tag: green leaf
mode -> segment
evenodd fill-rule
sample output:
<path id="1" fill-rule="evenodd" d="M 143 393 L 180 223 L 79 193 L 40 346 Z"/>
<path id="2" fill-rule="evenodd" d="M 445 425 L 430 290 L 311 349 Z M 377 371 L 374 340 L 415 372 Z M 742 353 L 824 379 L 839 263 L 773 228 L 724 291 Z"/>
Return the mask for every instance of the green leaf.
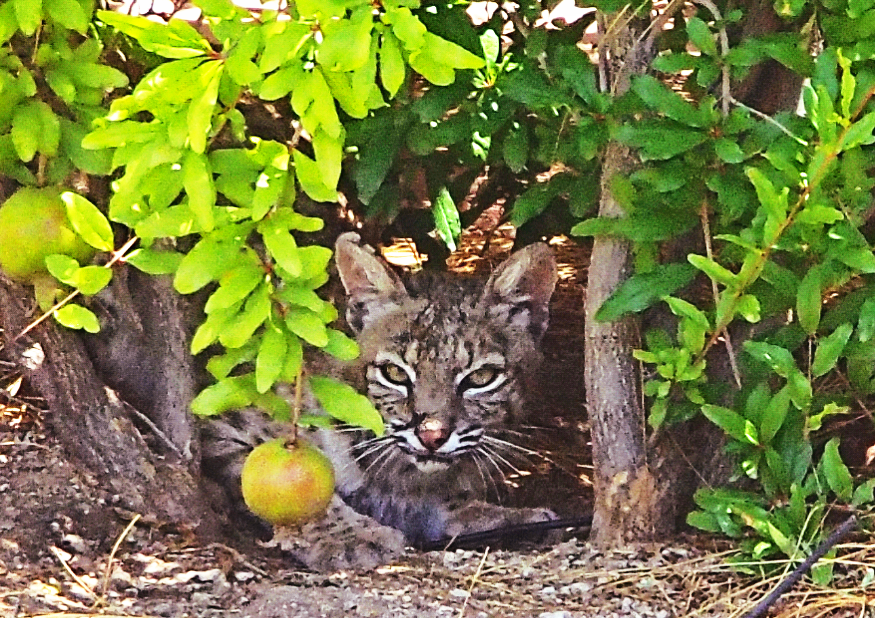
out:
<path id="1" fill-rule="evenodd" d="M 784 186 L 779 193 L 773 183 L 759 170 L 755 168 L 747 168 L 746 174 L 756 190 L 759 201 L 773 220 L 779 223 L 784 221 L 787 217 L 789 188 Z M 772 238 L 766 238 L 767 241 L 772 241 Z"/>
<path id="2" fill-rule="evenodd" d="M 677 93 L 670 89 L 661 81 L 650 75 L 643 75 L 636 78 L 633 83 L 632 89 L 649 107 L 684 125 L 694 127 L 701 127 L 706 123 L 702 113 Z"/>
<path id="3" fill-rule="evenodd" d="M 667 264 L 657 266 L 653 271 L 634 275 L 622 283 L 602 305 L 595 314 L 595 319 L 600 322 L 612 322 L 627 313 L 637 313 L 643 311 L 663 298 L 686 286 L 693 280 L 696 271 L 691 267 L 685 264 Z"/>
<path id="4" fill-rule="evenodd" d="M 706 404 L 701 407 L 704 416 L 717 425 L 733 438 L 741 442 L 754 445 L 759 445 L 759 439 L 757 430 L 750 421 L 734 411 L 730 409 L 714 405 Z"/>
<path id="5" fill-rule="evenodd" d="M 79 262 L 75 259 L 69 256 L 61 254 L 52 254 L 46 256 L 44 262 L 49 273 L 57 280 L 68 285 L 74 285 L 73 281 L 76 272 L 80 267 Z"/>
<path id="6" fill-rule="evenodd" d="M 429 82 L 437 86 L 447 86 L 451 84 L 455 81 L 455 72 L 453 68 L 433 56 L 428 47 L 424 47 L 411 54 L 408 60 L 411 67 Z"/>
<path id="7" fill-rule="evenodd" d="M 735 164 L 741 163 L 745 158 L 744 152 L 736 141 L 726 138 L 720 138 L 714 141 L 715 152 L 720 159 L 726 163 Z"/>
<path id="8" fill-rule="evenodd" d="M 421 48 L 425 43 L 425 37 L 427 30 L 424 24 L 420 21 L 418 17 L 412 14 L 409 8 L 405 7 L 396 8 L 387 6 L 386 17 L 392 25 L 392 31 L 395 36 L 404 43 L 405 48 L 409 51 L 415 51 Z"/>
<path id="9" fill-rule="evenodd" d="M 211 61 L 200 66 L 193 77 L 202 89 L 201 94 L 193 99 L 189 107 L 187 115 L 188 131 L 191 149 L 196 153 L 204 153 L 213 115 L 218 97 L 218 91 L 223 71 L 223 63 L 219 61 Z"/>
<path id="10" fill-rule="evenodd" d="M 213 210 L 216 199 L 216 193 L 212 173 L 207 156 L 190 151 L 185 154 L 182 167 L 183 177 L 183 185 L 188 196 L 188 205 L 195 216 L 201 229 L 206 232 L 212 231 L 214 225 Z"/>
<path id="11" fill-rule="evenodd" d="M 850 502 L 853 496 L 853 479 L 847 467 L 842 460 L 841 456 L 838 449 L 839 443 L 839 438 L 835 437 L 830 440 L 826 444 L 821 462 L 822 469 L 827 482 L 830 488 L 837 496 L 841 500 L 845 502 Z"/>
<path id="12" fill-rule="evenodd" d="M 243 302 L 222 310 L 217 310 L 207 316 L 207 318 L 199 325 L 194 334 L 190 346 L 190 350 L 193 355 L 198 354 L 208 346 L 215 342 L 231 325 L 233 320 L 235 322 Z"/>
<path id="13" fill-rule="evenodd" d="M 424 35 L 424 45 L 432 56 L 441 60 L 441 62 L 456 69 L 479 69 L 484 67 L 485 63 L 484 59 L 470 52 L 461 46 L 446 39 L 440 37 L 427 31 Z"/>
<path id="14" fill-rule="evenodd" d="M 12 120 L 11 134 L 13 146 L 20 160 L 26 163 L 31 161 L 41 146 L 41 135 L 43 130 L 41 114 L 35 104 L 27 104 L 15 108 Z"/>
<path id="15" fill-rule="evenodd" d="M 763 444 L 769 444 L 783 425 L 789 410 L 790 396 L 789 388 L 785 386 L 769 400 L 768 404 L 762 411 L 762 416 L 759 426 L 759 434 Z"/>
<path id="16" fill-rule="evenodd" d="M 311 390 L 324 410 L 331 416 L 341 422 L 371 430 L 378 436 L 382 436 L 385 432 L 383 419 L 367 398 L 359 394 L 351 387 L 330 378 L 318 376 L 310 376 L 308 382 Z"/>
<path id="17" fill-rule="evenodd" d="M 266 219 L 258 226 L 258 230 L 262 235 L 265 244 L 270 254 L 280 267 L 294 277 L 300 276 L 302 272 L 302 267 L 295 240 L 286 227 L 280 224 L 274 219 Z"/>
<path id="18" fill-rule="evenodd" d="M 112 270 L 102 266 L 95 266 L 86 266 L 77 270 L 74 276 L 74 285 L 84 296 L 92 296 L 98 293 L 108 285 L 112 278 Z"/>
<path id="19" fill-rule="evenodd" d="M 686 523 L 690 526 L 712 533 L 720 533 L 722 530 L 717 518 L 714 514 L 701 511 L 693 511 L 688 514 L 686 518 Z"/>
<path id="20" fill-rule="evenodd" d="M 260 342 L 254 340 L 239 348 L 227 350 L 224 354 L 212 356 L 209 360 L 206 367 L 208 371 L 215 379 L 220 380 L 227 377 L 236 366 L 252 361 L 256 356 Z"/>
<path id="21" fill-rule="evenodd" d="M 283 370 L 287 348 L 287 336 L 283 330 L 275 326 L 271 326 L 266 330 L 261 342 L 256 360 L 255 376 L 256 380 L 256 390 L 260 393 L 264 393 L 272 387 L 279 377 Z"/>
<path id="22" fill-rule="evenodd" d="M 687 259 L 692 265 L 706 274 L 711 279 L 716 282 L 728 287 L 736 286 L 738 279 L 737 275 L 722 266 L 712 259 L 696 254 L 688 254 Z"/>
<path id="23" fill-rule="evenodd" d="M 13 2 L 7 2 L 0 5 L 0 45 L 5 44 L 18 30 L 18 25 L 15 13 L 15 6 Z"/>
<path id="24" fill-rule="evenodd" d="M 859 312 L 858 333 L 858 337 L 861 343 L 865 343 L 872 339 L 875 334 L 875 298 L 868 298 L 861 307 Z"/>
<path id="25" fill-rule="evenodd" d="M 828 336 L 819 340 L 811 370 L 812 376 L 816 378 L 826 374 L 834 368 L 848 341 L 852 333 L 853 329 L 852 325 L 848 323 L 844 323 L 839 326 Z"/>
<path id="26" fill-rule="evenodd" d="M 293 153 L 296 175 L 303 188 L 307 195 L 316 201 L 327 202 L 333 202 L 337 201 L 337 188 L 328 186 L 324 183 L 322 174 L 318 164 L 314 161 L 296 149 Z"/>
<path id="27" fill-rule="evenodd" d="M 233 328 L 224 330 L 219 336 L 219 341 L 227 348 L 238 348 L 248 342 L 263 322 L 269 318 L 271 310 L 270 290 L 267 284 L 262 284 L 247 300 L 243 309 L 234 321 Z"/>
<path id="28" fill-rule="evenodd" d="M 328 333 L 322 318 L 309 309 L 292 307 L 287 314 L 285 322 L 288 329 L 312 345 L 320 348 L 328 344 Z"/>
<path id="29" fill-rule="evenodd" d="M 813 336 L 816 332 L 820 322 L 822 302 L 821 277 L 821 270 L 813 267 L 805 276 L 797 289 L 796 302 L 796 307 L 799 323 L 802 328 L 809 336 Z"/>
<path id="30" fill-rule="evenodd" d="M 388 93 L 390 98 L 394 98 L 399 89 L 404 82 L 406 71 L 405 65 L 402 57 L 398 40 L 390 31 L 385 31 L 382 36 L 381 40 L 380 55 L 380 73 L 381 83 Z"/>
<path id="31" fill-rule="evenodd" d="M 687 25 L 686 29 L 691 43 L 699 49 L 704 55 L 716 57 L 718 53 L 714 36 L 706 23 L 701 19 L 695 16 L 688 19 Z"/>
<path id="32" fill-rule="evenodd" d="M 89 16 L 85 12 L 81 4 L 75 0 L 44 0 L 45 6 L 48 13 L 51 18 L 65 27 L 69 29 L 77 31 L 81 34 L 85 34 L 88 28 L 90 20 Z"/>
<path id="33" fill-rule="evenodd" d="M 315 155 L 315 160 L 319 168 L 321 176 L 321 182 L 327 187 L 336 187 L 340 177 L 341 167 L 343 156 L 343 147 L 344 139 L 342 134 L 339 138 L 332 137 L 322 130 L 314 132 L 316 133 L 311 137 Z"/>
<path id="34" fill-rule="evenodd" d="M 455 251 L 457 246 L 456 241 L 459 237 L 461 233 L 461 224 L 458 211 L 454 202 L 446 187 L 442 187 L 438 195 L 432 208 L 432 213 L 438 234 L 450 251 Z"/>
<path id="35" fill-rule="evenodd" d="M 758 298 L 752 294 L 745 294 L 738 298 L 736 305 L 736 312 L 746 320 L 751 323 L 758 323 L 761 318 L 761 307 Z"/>
<path id="36" fill-rule="evenodd" d="M 177 59 L 191 58 L 210 54 L 212 49 L 208 41 L 201 36 L 196 29 L 181 19 L 172 19 L 165 23 L 153 22 L 145 17 L 127 15 L 119 12 L 107 11 L 97 11 L 97 17 L 103 22 L 121 31 L 137 40 L 144 49 L 166 58 Z"/>
<path id="37" fill-rule="evenodd" d="M 504 161 L 514 173 L 520 173 L 524 168 L 528 160 L 529 148 L 529 143 L 527 130 L 514 122 L 514 127 L 508 131 L 503 143 L 502 153 Z"/>
<path id="38" fill-rule="evenodd" d="M 798 213 L 795 219 L 796 224 L 808 224 L 813 225 L 832 224 L 843 219 L 844 215 L 840 210 L 830 207 L 814 204 L 809 204 Z"/>
<path id="39" fill-rule="evenodd" d="M 623 125 L 616 130 L 616 139 L 622 143 L 640 150 L 641 161 L 658 160 L 666 160 L 688 151 L 710 139 L 707 132 L 688 127 L 671 120 L 654 120 L 643 120 Z"/>
<path id="40" fill-rule="evenodd" d="M 12 0 L 15 12 L 16 19 L 20 29 L 25 36 L 29 37 L 33 35 L 42 22 L 42 0 Z"/>
<path id="41" fill-rule="evenodd" d="M 68 328 L 78 330 L 83 329 L 92 334 L 100 331 L 100 326 L 97 318 L 94 313 L 82 306 L 74 304 L 68 304 L 55 311 L 53 315 L 57 322 Z"/>
<path id="42" fill-rule="evenodd" d="M 67 215 L 73 227 L 79 236 L 91 246 L 99 250 L 111 252 L 114 248 L 114 236 L 109 222 L 101 211 L 85 197 L 73 192 L 65 192 L 61 194 L 61 198 L 65 205 Z"/>
<path id="43" fill-rule="evenodd" d="M 757 360 L 766 364 L 776 373 L 780 376 L 788 379 L 793 373 L 798 371 L 795 362 L 790 351 L 783 347 L 763 342 L 747 341 L 743 344 L 745 350 Z"/>
<path id="44" fill-rule="evenodd" d="M 226 378 L 206 388 L 195 397 L 190 406 L 192 412 L 199 416 L 214 416 L 226 411 L 245 407 L 250 405 L 258 394 L 254 387 L 253 375 L 248 375 Z"/>
<path id="45" fill-rule="evenodd" d="M 204 309 L 205 313 L 209 314 L 220 309 L 226 309 L 248 297 L 265 278 L 265 273 L 258 265 L 251 262 L 246 262 L 223 274 L 219 280 L 219 286 L 208 299 Z"/>
<path id="46" fill-rule="evenodd" d="M 370 11 L 370 7 L 362 7 L 354 11 L 349 19 L 334 20 L 323 23 L 323 42 L 318 46 L 317 60 L 326 70 L 338 72 L 352 71 L 361 67 L 367 62 L 371 43 L 371 34 L 374 24 Z"/>
<path id="47" fill-rule="evenodd" d="M 157 122 L 149 124 L 131 121 L 123 121 L 119 122 L 113 122 L 104 127 L 96 129 L 88 134 L 83 138 L 82 145 L 83 149 L 96 150 L 107 148 L 116 148 L 135 143 L 148 142 L 154 140 L 162 128 Z"/>
<path id="48" fill-rule="evenodd" d="M 158 210 L 139 222 L 134 227 L 135 233 L 142 238 L 180 237 L 203 231 L 196 219 L 188 203 L 181 204 Z"/>
<path id="49" fill-rule="evenodd" d="M 287 339 L 287 349 L 285 361 L 281 376 L 284 381 L 292 383 L 299 379 L 303 363 L 303 347 L 298 337 L 290 333 Z"/>
<path id="50" fill-rule="evenodd" d="M 875 112 L 870 112 L 861 119 L 849 127 L 842 135 L 839 147 L 843 152 L 863 145 L 869 145 L 875 142 Z"/>
<path id="51" fill-rule="evenodd" d="M 303 74 L 303 70 L 302 65 L 296 63 L 290 66 L 284 67 L 268 76 L 262 83 L 257 91 L 260 98 L 269 101 L 273 101 L 286 96 L 295 89 Z"/>
<path id="52" fill-rule="evenodd" d="M 125 257 L 125 262 L 129 263 L 139 270 L 148 274 L 156 275 L 165 274 L 171 274 L 175 273 L 184 256 L 182 254 L 172 251 L 158 251 L 147 248 L 141 248 L 133 251 Z"/>
<path id="53" fill-rule="evenodd" d="M 183 258 L 177 270 L 174 280 L 174 287 L 180 294 L 190 294 L 200 289 L 223 274 L 238 257 L 240 244 L 235 242 L 230 243 L 220 242 L 214 238 L 204 237 Z"/>
<path id="54" fill-rule="evenodd" d="M 355 340 L 351 339 L 343 333 L 338 330 L 327 328 L 328 338 L 328 343 L 324 346 L 323 350 L 332 356 L 342 361 L 348 361 L 355 360 L 359 355 L 359 347 Z"/>
<path id="55" fill-rule="evenodd" d="M 859 507 L 867 504 L 871 504 L 875 499 L 875 478 L 862 482 L 854 491 L 852 499 L 852 505 L 855 507 Z"/>

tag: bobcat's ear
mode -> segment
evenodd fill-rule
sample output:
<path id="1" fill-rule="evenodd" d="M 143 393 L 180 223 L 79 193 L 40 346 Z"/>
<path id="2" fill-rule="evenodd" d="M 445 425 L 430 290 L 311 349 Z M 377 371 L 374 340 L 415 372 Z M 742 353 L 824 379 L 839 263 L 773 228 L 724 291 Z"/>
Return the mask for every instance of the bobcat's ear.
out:
<path id="1" fill-rule="evenodd" d="M 343 233 L 337 240 L 335 259 L 340 278 L 348 296 L 347 309 L 347 320 L 351 328 L 357 333 L 361 331 L 367 323 L 396 308 L 407 294 L 406 290 L 397 275 L 384 263 L 365 247 L 360 246 L 360 236 L 353 232 Z"/>
<path id="2" fill-rule="evenodd" d="M 536 340 L 540 340 L 547 328 L 549 317 L 549 302 L 554 290 L 558 275 L 554 256 L 550 248 L 544 243 L 535 243 L 516 252 L 496 269 L 487 282 L 481 302 L 485 303 L 488 313 L 492 316 L 529 331 Z"/>

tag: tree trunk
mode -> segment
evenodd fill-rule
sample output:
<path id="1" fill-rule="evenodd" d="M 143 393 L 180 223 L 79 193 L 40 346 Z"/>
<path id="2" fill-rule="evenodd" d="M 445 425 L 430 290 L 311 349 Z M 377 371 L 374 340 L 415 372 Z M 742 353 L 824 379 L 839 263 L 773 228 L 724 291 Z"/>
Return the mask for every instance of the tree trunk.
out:
<path id="1" fill-rule="evenodd" d="M 611 323 L 597 323 L 594 317 L 601 304 L 629 277 L 631 269 L 631 243 L 622 238 L 595 237 L 588 277 L 585 334 L 585 375 L 588 409 L 592 425 L 595 501 L 591 538 L 600 545 L 615 545 L 634 540 L 649 540 L 674 534 L 691 504 L 692 493 L 698 482 L 725 482 L 727 475 L 726 457 L 722 455 L 723 433 L 701 418 L 648 435 L 633 350 L 640 345 L 637 319 L 627 317 Z M 658 21 L 628 20 L 625 16 L 604 15 L 599 22 L 613 26 L 600 49 L 603 88 L 618 96 L 628 89 L 631 76 L 647 73 L 654 55 L 650 27 L 659 28 Z M 773 64 L 765 63 L 732 89 L 734 96 L 769 113 L 794 107 L 801 83 L 797 75 Z M 622 144 L 612 143 L 607 147 L 603 164 L 599 217 L 625 217 L 624 209 L 611 195 L 611 179 L 617 175 L 628 177 L 640 164 L 634 154 Z M 769 3 L 754 0 L 749 3 L 747 19 L 743 32 L 761 34 L 786 28 Z M 711 358 L 711 373 L 718 372 L 726 359 Z"/>
<path id="2" fill-rule="evenodd" d="M 124 400 L 124 396 L 104 384 L 76 333 L 47 320 L 23 336 L 15 338 L 39 314 L 30 290 L 0 276 L 0 321 L 6 340 L 5 354 L 23 369 L 30 382 L 46 399 L 49 409 L 47 421 L 50 430 L 71 458 L 81 463 L 120 498 L 120 506 L 143 515 L 147 521 L 175 524 L 211 538 L 218 530 L 218 517 L 210 509 L 197 480 L 195 458 L 190 455 L 197 451 L 197 441 L 187 411 L 192 377 L 190 363 L 174 367 L 168 363 L 176 362 L 172 354 L 155 356 L 152 360 L 165 362 L 163 373 L 149 381 L 153 391 L 152 411 L 164 416 L 163 429 L 153 420 Z M 155 287 L 142 289 L 154 308 L 142 321 L 150 330 L 144 332 L 157 348 L 184 349 L 185 339 L 173 341 L 180 334 L 178 308 L 168 310 L 167 295 L 155 294 Z M 157 437 L 162 451 L 176 453 L 173 457 L 160 456 L 151 449 L 146 439 Z M 152 370 L 151 363 L 131 365 L 126 371 L 134 378 L 138 372 Z M 130 357 L 129 351 L 115 349 L 117 357 Z M 137 428 L 145 424 L 150 430 L 145 435 Z"/>

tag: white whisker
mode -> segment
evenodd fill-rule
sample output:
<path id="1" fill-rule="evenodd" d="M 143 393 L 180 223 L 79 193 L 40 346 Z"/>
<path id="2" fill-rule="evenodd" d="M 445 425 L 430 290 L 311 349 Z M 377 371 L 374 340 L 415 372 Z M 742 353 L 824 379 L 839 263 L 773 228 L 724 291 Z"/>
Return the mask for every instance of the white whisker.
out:
<path id="1" fill-rule="evenodd" d="M 387 448 L 381 453 L 363 470 L 363 474 L 374 479 L 390 459 L 391 460 L 396 454 L 395 449 Z M 375 469 L 374 468 L 379 462 L 379 466 Z"/>
<path id="2" fill-rule="evenodd" d="M 359 462 L 365 458 L 369 455 L 386 447 L 390 445 L 390 441 L 382 441 L 372 445 L 366 450 L 360 454 L 355 457 L 354 461 Z"/>
<path id="3" fill-rule="evenodd" d="M 483 485 L 483 490 L 485 495 L 489 495 L 490 490 L 496 498 L 499 496 L 498 486 L 491 474 L 488 474 L 484 469 L 480 461 L 480 457 L 485 455 L 477 451 L 472 451 L 472 459 L 476 466 Z"/>
<path id="4" fill-rule="evenodd" d="M 481 444 L 478 450 L 486 459 L 488 463 L 494 467 L 503 481 L 506 477 L 504 471 L 501 467 L 496 461 L 488 450 L 486 450 L 485 445 Z"/>
<path id="5" fill-rule="evenodd" d="M 381 437 L 375 437 L 352 445 L 350 450 L 360 450 L 369 447 L 374 444 L 381 443 L 394 440 L 388 436 L 383 436 Z"/>
<path id="6" fill-rule="evenodd" d="M 513 471 L 518 474 L 524 474 L 522 470 L 519 469 L 510 462 L 500 454 L 496 448 L 488 446 L 484 444 L 482 449 L 495 457 Z"/>
<path id="7" fill-rule="evenodd" d="M 488 435 L 484 435 L 482 439 L 492 444 L 504 446 L 529 455 L 544 457 L 541 453 L 521 446 L 505 440 L 502 440 L 493 436 Z"/>

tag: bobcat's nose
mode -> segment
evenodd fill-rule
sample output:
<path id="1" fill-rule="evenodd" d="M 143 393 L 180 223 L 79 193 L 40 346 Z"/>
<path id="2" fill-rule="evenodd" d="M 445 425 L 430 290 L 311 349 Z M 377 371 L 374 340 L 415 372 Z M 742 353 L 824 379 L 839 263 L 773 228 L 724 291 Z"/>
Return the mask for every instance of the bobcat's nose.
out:
<path id="1" fill-rule="evenodd" d="M 444 423 L 437 419 L 425 419 L 415 428 L 415 434 L 421 443 L 428 451 L 433 452 L 437 451 L 440 447 L 448 441 L 451 431 Z"/>

